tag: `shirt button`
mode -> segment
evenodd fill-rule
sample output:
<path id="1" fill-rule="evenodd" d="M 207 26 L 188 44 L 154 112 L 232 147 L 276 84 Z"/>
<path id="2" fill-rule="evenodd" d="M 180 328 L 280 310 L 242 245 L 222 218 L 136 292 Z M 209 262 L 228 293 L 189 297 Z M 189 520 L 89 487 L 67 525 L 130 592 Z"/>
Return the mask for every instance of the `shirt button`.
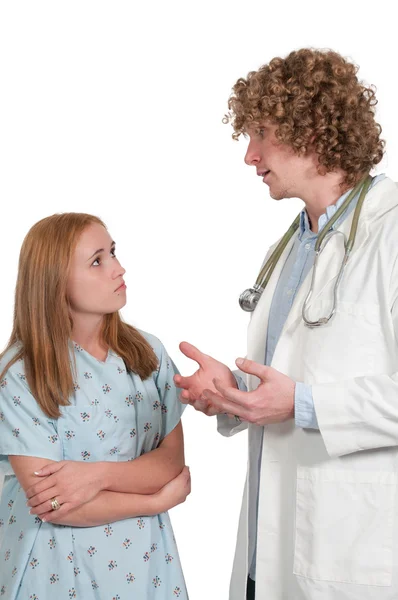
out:
<path id="1" fill-rule="evenodd" d="M 311 246 L 310 243 L 306 243 L 305 245 L 305 249 L 308 250 L 310 250 Z"/>

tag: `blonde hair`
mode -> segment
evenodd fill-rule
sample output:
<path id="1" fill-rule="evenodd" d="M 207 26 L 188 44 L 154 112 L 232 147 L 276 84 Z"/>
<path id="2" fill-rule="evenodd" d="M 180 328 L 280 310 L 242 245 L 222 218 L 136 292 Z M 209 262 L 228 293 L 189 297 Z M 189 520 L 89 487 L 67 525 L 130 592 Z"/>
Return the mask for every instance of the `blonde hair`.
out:
<path id="1" fill-rule="evenodd" d="M 74 390 L 74 375 L 71 363 L 69 346 L 71 339 L 73 323 L 66 291 L 72 256 L 80 236 L 90 224 L 99 224 L 106 228 L 105 224 L 97 216 L 81 213 L 64 213 L 50 216 L 36 223 L 27 234 L 21 247 L 15 296 L 13 327 L 7 346 L 0 359 L 15 345 L 21 346 L 14 357 L 8 362 L 0 376 L 0 381 L 9 368 L 19 359 L 24 359 L 26 377 L 31 391 L 44 413 L 53 418 L 58 418 L 61 413 L 59 407 L 68 405 L 70 397 Z M 157 367 L 158 362 L 152 347 L 136 329 L 122 321 L 119 312 L 104 316 L 102 342 L 124 360 L 128 371 L 136 373 L 145 380 Z"/>

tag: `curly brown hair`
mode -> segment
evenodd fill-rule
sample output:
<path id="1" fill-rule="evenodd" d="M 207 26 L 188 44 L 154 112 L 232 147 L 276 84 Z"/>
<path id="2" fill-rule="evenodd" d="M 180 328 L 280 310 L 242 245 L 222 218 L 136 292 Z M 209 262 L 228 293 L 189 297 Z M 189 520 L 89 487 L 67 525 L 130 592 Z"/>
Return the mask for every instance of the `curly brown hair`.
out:
<path id="1" fill-rule="evenodd" d="M 279 141 L 292 147 L 297 154 L 305 154 L 310 147 L 318 154 L 319 173 L 323 174 L 340 169 L 346 173 L 343 183 L 351 185 L 372 169 L 383 157 L 385 142 L 380 139 L 381 127 L 375 120 L 375 107 L 377 103 L 374 86 L 367 87 L 357 79 L 358 67 L 346 60 L 336 52 L 329 50 L 301 49 L 290 53 L 286 58 L 276 57 L 257 71 L 250 72 L 246 78 L 239 78 L 233 88 L 233 92 L 228 103 L 229 113 L 225 115 L 224 122 L 231 122 L 234 129 L 233 138 L 237 139 L 249 129 L 257 129 L 267 121 L 277 126 L 275 135 Z"/>

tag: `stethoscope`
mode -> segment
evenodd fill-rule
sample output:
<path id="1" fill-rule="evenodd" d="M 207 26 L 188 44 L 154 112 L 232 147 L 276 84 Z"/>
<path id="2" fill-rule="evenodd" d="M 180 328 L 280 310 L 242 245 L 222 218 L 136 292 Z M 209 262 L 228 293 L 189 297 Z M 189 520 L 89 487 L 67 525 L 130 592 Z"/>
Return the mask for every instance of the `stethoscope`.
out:
<path id="1" fill-rule="evenodd" d="M 302 316 L 305 326 L 312 328 L 319 327 L 328 323 L 336 313 L 337 290 L 354 244 L 356 235 L 359 217 L 363 203 L 373 178 L 369 175 L 356 185 L 328 223 L 328 227 L 323 230 L 318 237 L 315 246 L 315 257 L 310 288 L 302 307 Z M 334 235 L 342 235 L 344 239 L 345 254 L 333 289 L 333 306 L 330 314 L 315 321 L 311 321 L 308 317 L 308 307 L 314 288 L 314 284 L 319 258 L 322 252 Z M 298 215 L 282 238 L 261 270 L 253 287 L 246 290 L 240 295 L 239 302 L 241 308 L 247 312 L 254 312 L 259 300 L 267 285 L 279 259 L 291 239 L 299 227 L 300 215 Z M 335 223 L 346 210 L 359 191 L 360 195 L 355 210 L 348 240 L 342 231 L 329 231 Z"/>

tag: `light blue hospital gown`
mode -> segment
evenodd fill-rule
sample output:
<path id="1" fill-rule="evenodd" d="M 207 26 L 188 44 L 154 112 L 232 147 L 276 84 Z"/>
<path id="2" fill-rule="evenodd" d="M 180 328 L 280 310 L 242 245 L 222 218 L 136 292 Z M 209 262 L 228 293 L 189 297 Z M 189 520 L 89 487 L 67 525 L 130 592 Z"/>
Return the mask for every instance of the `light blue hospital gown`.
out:
<path id="1" fill-rule="evenodd" d="M 165 513 L 151 517 L 133 518 L 100 526 L 81 528 L 42 523 L 37 517 L 29 514 L 25 495 L 16 477 L 6 476 L 0 504 L 0 600 L 126 600 L 130 599 L 145 600 L 186 600 L 188 596 L 169 516 Z M 129 461 L 155 448 L 178 425 L 184 406 L 179 402 L 173 380 L 175 368 L 161 343 L 154 336 L 144 334 L 154 349 L 159 361 L 159 368 L 145 381 L 135 374 L 128 374 L 121 358 L 110 352 L 105 362 L 100 362 L 74 343 L 72 351 L 76 356 L 77 376 L 70 406 L 62 407 L 62 415 L 58 420 L 48 418 L 40 409 L 28 388 L 22 361 L 15 362 L 1 382 L 0 397 L 0 465 L 10 470 L 7 455 L 36 456 L 53 460 L 96 461 Z M 11 355 L 1 360 L 0 369 L 4 368 Z"/>

